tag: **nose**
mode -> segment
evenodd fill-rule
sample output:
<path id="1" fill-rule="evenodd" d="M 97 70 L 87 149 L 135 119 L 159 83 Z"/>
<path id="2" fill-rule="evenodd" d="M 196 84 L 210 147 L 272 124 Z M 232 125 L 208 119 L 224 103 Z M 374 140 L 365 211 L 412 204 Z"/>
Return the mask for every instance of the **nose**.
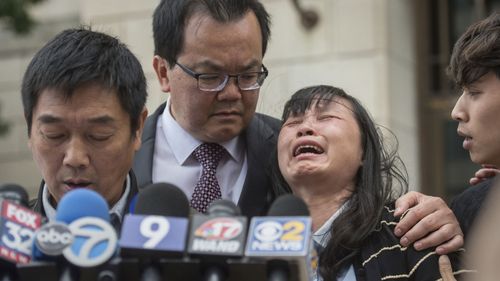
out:
<path id="1" fill-rule="evenodd" d="M 316 133 L 312 125 L 308 120 L 304 120 L 300 125 L 297 132 L 297 137 L 308 136 L 315 135 Z"/>
<path id="2" fill-rule="evenodd" d="M 241 91 L 238 86 L 237 76 L 229 76 L 228 79 L 227 83 L 223 89 L 217 94 L 217 99 L 220 101 L 233 101 L 241 99 L 242 95 Z"/>
<path id="3" fill-rule="evenodd" d="M 468 119 L 467 112 L 466 114 L 464 103 L 465 103 L 464 99 L 464 95 L 463 93 L 457 101 L 451 113 L 451 117 L 455 120 L 461 122 L 466 122 Z"/>
<path id="4" fill-rule="evenodd" d="M 81 169 L 89 166 L 90 161 L 90 157 L 89 155 L 87 146 L 84 141 L 80 139 L 75 137 L 70 140 L 67 145 L 63 161 L 63 165 L 71 167 L 75 169 Z"/>

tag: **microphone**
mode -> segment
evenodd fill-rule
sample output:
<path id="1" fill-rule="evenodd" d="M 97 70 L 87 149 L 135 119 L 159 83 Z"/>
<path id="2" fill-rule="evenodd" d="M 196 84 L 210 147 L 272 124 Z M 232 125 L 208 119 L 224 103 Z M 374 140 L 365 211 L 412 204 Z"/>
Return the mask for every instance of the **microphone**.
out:
<path id="1" fill-rule="evenodd" d="M 91 189 L 79 188 L 66 193 L 61 199 L 57 206 L 56 220 L 67 224 L 70 231 L 73 235 L 73 242 L 62 251 L 63 255 L 70 263 L 79 267 L 92 267 L 103 264 L 111 258 L 115 253 L 117 246 L 117 235 L 114 229 L 109 222 L 110 218 L 109 214 L 108 205 L 104 198 L 99 194 Z"/>
<path id="2" fill-rule="evenodd" d="M 36 229 L 40 227 L 42 219 L 40 215 L 25 207 L 27 204 L 27 193 L 22 187 L 12 184 L 5 184 L 0 187 L 0 267 L 6 268 L 0 272 L 0 280 L 11 280 L 14 275 L 14 269 L 17 264 L 26 264 L 30 262 L 31 258 L 31 246 Z"/>
<path id="3" fill-rule="evenodd" d="M 297 276 L 299 280 L 312 280 L 311 259 L 311 251 L 312 247 L 311 232 L 312 223 L 307 206 L 301 199 L 290 194 L 277 198 L 270 208 L 266 217 L 256 217 L 252 218 L 247 245 L 245 253 L 247 257 L 260 258 L 264 258 L 268 260 L 267 265 L 268 280 L 278 281 L 289 280 L 291 276 Z"/>
<path id="4" fill-rule="evenodd" d="M 20 205 L 27 207 L 28 207 L 28 199 L 29 197 L 27 191 L 22 187 L 16 184 L 13 184 L 10 183 L 6 184 L 2 184 L 0 187 L 0 199 L 4 199 L 9 201 L 15 204 Z"/>
<path id="5" fill-rule="evenodd" d="M 241 215 L 240 209 L 231 201 L 219 199 L 213 202 L 209 207 L 207 213 L 209 215 L 195 214 L 192 218 L 188 246 L 188 253 L 194 257 L 199 257 L 202 263 L 202 272 L 203 280 L 214 281 L 225 280 L 228 276 L 228 271 L 227 258 L 238 258 L 243 256 L 244 249 L 244 245 L 246 237 L 247 217 Z"/>
<path id="6" fill-rule="evenodd" d="M 96 280 L 94 271 L 112 257 L 116 251 L 117 241 L 117 236 L 113 228 L 109 223 L 108 204 L 97 192 L 84 188 L 68 191 L 61 199 L 58 204 L 55 220 L 50 222 L 39 231 L 33 247 L 33 251 L 41 261 L 30 264 L 19 269 L 20 280 L 56 280 L 59 274 L 59 280 L 90 280 L 84 275 L 91 275 L 90 279 Z M 58 267 L 57 269 L 54 262 L 47 262 L 43 260 L 49 260 L 57 261 Z M 93 268 L 85 272 L 80 268 Z M 47 273 L 47 268 L 51 270 Z"/>
<path id="7" fill-rule="evenodd" d="M 40 261 L 55 261 L 62 256 L 64 250 L 73 243 L 74 237 L 67 224 L 55 221 L 49 221 L 38 229 L 35 234 L 35 236 L 32 251 L 32 256 L 33 260 Z"/>
<path id="8" fill-rule="evenodd" d="M 173 185 L 165 183 L 156 183 L 146 187 L 138 194 L 134 209 L 135 213 L 126 215 L 124 219 L 121 238 L 119 243 L 122 257 L 134 257 L 140 259 L 144 265 L 141 280 L 162 280 L 162 271 L 160 270 L 159 259 L 164 258 L 179 258 L 183 256 L 185 251 L 188 226 L 189 205 L 187 197 L 180 189 Z"/>

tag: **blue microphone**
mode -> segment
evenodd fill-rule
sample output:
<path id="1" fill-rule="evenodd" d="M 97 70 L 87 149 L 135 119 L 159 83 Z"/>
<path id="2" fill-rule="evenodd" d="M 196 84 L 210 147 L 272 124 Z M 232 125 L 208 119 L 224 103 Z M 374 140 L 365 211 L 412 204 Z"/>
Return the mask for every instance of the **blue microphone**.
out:
<path id="1" fill-rule="evenodd" d="M 108 205 L 104 198 L 98 193 L 92 190 L 83 188 L 79 188 L 68 192 L 63 196 L 58 204 L 55 220 L 69 224 L 78 219 L 85 217 L 92 217 L 101 219 L 109 222 L 110 218 Z"/>
<path id="2" fill-rule="evenodd" d="M 68 247 L 63 250 L 63 255 L 70 263 L 79 267 L 91 267 L 103 264 L 107 261 L 115 254 L 117 246 L 117 235 L 114 229 L 109 222 L 110 219 L 108 205 L 104 198 L 96 192 L 85 188 L 81 188 L 70 191 L 63 196 L 58 204 L 56 220 L 67 224 L 73 236 L 73 243 Z"/>
<path id="3" fill-rule="evenodd" d="M 254 259 L 263 259 L 267 260 L 267 268 L 268 280 L 289 280 L 293 272 L 297 273 L 298 280 L 308 281 L 313 279 L 312 261 L 314 254 L 312 247 L 312 223 L 307 206 L 301 199 L 290 194 L 279 197 L 273 203 L 266 217 L 254 217 L 251 222 L 245 255 Z"/>

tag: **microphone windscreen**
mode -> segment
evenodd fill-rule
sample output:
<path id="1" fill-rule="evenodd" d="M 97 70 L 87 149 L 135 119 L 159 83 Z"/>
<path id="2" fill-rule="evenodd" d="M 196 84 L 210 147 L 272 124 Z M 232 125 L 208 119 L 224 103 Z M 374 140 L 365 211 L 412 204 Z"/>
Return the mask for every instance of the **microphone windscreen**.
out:
<path id="1" fill-rule="evenodd" d="M 77 219 L 84 217 L 93 217 L 100 218 L 108 222 L 110 221 L 108 204 L 102 196 L 96 192 L 92 190 L 84 188 L 79 188 L 68 192 L 63 196 L 57 206 L 56 221 L 65 222 L 63 223 L 69 224 Z"/>
<path id="2" fill-rule="evenodd" d="M 241 212 L 239 208 L 231 201 L 223 199 L 218 199 L 216 200 L 215 200 L 210 204 L 208 208 L 207 213 L 211 215 L 230 216 L 237 216 L 241 215 Z"/>
<path id="3" fill-rule="evenodd" d="M 8 200 L 17 204 L 25 206 L 28 206 L 29 197 L 27 192 L 24 188 L 19 185 L 10 183 L 8 183 L 0 185 L 0 199 L 3 199 Z"/>
<path id="4" fill-rule="evenodd" d="M 279 197 L 273 202 L 268 212 L 268 216 L 309 216 L 310 214 L 307 206 L 303 200 L 291 194 L 287 194 Z"/>
<path id="5" fill-rule="evenodd" d="M 146 187 L 138 193 L 137 200 L 135 207 L 135 213 L 142 215 L 154 215 L 159 216 L 180 217 L 187 218 L 189 214 L 189 202 L 184 192 L 174 185 L 166 183 L 155 183 Z"/>

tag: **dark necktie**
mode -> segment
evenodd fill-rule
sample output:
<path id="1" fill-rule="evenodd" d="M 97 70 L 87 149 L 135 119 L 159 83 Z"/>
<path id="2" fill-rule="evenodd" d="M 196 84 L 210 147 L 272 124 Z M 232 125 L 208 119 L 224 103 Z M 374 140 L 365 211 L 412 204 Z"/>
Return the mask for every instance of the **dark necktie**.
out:
<path id="1" fill-rule="evenodd" d="M 221 190 L 216 177 L 216 169 L 225 151 L 223 147 L 215 143 L 203 143 L 195 149 L 194 156 L 201 165 L 202 167 L 202 172 L 193 192 L 191 200 L 191 206 L 199 212 L 205 213 L 209 205 L 213 200 L 221 198 Z"/>

